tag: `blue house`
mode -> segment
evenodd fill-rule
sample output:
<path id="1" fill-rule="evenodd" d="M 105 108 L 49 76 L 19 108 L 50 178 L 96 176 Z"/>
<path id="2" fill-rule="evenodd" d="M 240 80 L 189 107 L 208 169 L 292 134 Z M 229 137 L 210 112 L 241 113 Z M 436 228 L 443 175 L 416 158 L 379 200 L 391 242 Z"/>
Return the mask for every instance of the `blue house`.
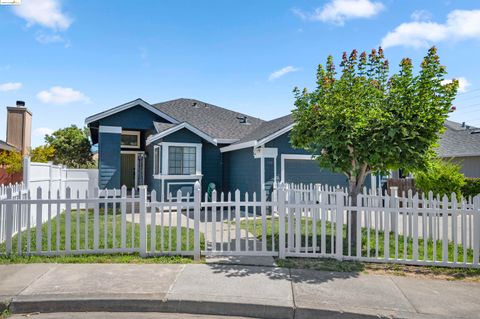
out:
<path id="1" fill-rule="evenodd" d="M 155 189 L 162 199 L 180 189 L 185 194 L 193 192 L 193 185 L 198 180 L 202 186 L 202 191 L 206 191 L 210 183 L 215 184 L 216 191 L 233 192 L 238 189 L 242 192 L 257 193 L 258 197 L 262 188 L 270 192 L 275 182 L 316 183 L 347 186 L 346 176 L 319 168 L 315 160 L 305 150 L 292 148 L 289 137 L 294 122 L 290 115 L 267 121 L 234 111 L 196 100 L 183 98 L 151 105 L 140 98 L 86 118 L 93 144 L 98 144 L 99 160 L 99 188 L 120 188 L 122 184 L 130 188 L 148 184 L 149 191 Z"/>

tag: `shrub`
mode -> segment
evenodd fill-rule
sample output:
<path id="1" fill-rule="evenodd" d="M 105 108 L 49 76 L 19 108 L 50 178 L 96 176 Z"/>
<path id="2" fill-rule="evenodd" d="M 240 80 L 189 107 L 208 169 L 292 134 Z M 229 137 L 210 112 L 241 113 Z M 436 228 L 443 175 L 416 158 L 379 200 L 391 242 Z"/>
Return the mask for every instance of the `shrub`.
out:
<path id="1" fill-rule="evenodd" d="M 55 153 L 55 149 L 51 146 L 47 145 L 42 145 L 44 146 L 39 146 L 31 150 L 30 154 L 32 163 L 33 162 L 38 162 L 45 163 L 51 161 L 53 161 Z"/>
<path id="2" fill-rule="evenodd" d="M 21 172 L 22 170 L 22 156 L 19 152 L 13 151 L 0 151 L 0 166 L 4 167 L 6 168 L 6 172 L 10 174 L 15 173 Z"/>
<path id="3" fill-rule="evenodd" d="M 445 161 L 438 159 L 431 161 L 425 170 L 414 172 L 415 181 L 416 187 L 425 193 L 432 191 L 435 195 L 439 194 L 441 196 L 446 195 L 450 198 L 451 193 L 456 193 L 458 198 L 462 193 L 462 188 L 465 184 L 465 176 L 460 171 L 460 166 L 449 161 Z"/>
<path id="4" fill-rule="evenodd" d="M 480 178 L 465 178 L 465 184 L 462 188 L 462 193 L 464 197 L 468 197 L 471 196 L 473 197 L 480 194 Z"/>

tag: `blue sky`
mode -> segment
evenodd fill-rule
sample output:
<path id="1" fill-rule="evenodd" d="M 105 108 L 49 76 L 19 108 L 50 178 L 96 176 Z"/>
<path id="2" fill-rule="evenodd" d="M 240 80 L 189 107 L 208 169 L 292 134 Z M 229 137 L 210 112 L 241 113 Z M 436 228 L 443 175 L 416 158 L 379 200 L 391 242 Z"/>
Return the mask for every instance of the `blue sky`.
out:
<path id="1" fill-rule="evenodd" d="M 294 107 L 292 90 L 295 86 L 314 88 L 316 67 L 331 53 L 338 60 L 344 50 L 368 50 L 382 44 L 392 65 L 397 65 L 402 57 L 411 57 L 417 66 L 430 45 L 437 44 L 442 63 L 447 66 L 450 78 L 462 78 L 462 89 L 455 103 L 457 109 L 451 119 L 480 126 L 480 64 L 478 60 L 480 45 L 480 5 L 479 1 L 358 0 L 286 1 L 275 0 L 205 1 L 22 0 L 21 6 L 0 6 L 0 106 L 14 105 L 16 100 L 24 100 L 33 113 L 33 146 L 43 144 L 43 133 L 73 124 L 82 125 L 87 116 L 140 97 L 151 103 L 182 97 L 194 98 L 266 119 L 272 119 L 286 114 Z M 0 138 L 4 139 L 6 110 L 0 111 Z"/>

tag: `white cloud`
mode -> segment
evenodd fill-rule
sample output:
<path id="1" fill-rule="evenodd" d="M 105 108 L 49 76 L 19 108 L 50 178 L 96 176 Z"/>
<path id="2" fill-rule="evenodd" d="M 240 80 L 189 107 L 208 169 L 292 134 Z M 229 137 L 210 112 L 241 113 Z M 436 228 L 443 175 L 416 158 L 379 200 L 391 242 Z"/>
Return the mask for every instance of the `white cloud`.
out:
<path id="1" fill-rule="evenodd" d="M 53 133 L 54 131 L 54 130 L 49 128 L 43 127 L 42 127 L 34 130 L 33 133 L 34 135 L 40 137 L 44 137 L 45 135 L 49 135 Z"/>
<path id="2" fill-rule="evenodd" d="M 287 66 L 283 68 L 276 71 L 275 71 L 269 75 L 269 81 L 272 81 L 281 77 L 289 73 L 295 72 L 300 70 L 301 69 L 291 66 Z"/>
<path id="3" fill-rule="evenodd" d="M 62 12 L 60 0 L 23 0 L 21 5 L 13 7 L 13 10 L 16 15 L 26 20 L 29 27 L 36 24 L 56 30 L 65 30 L 69 28 L 73 20 L 63 12 Z"/>
<path id="4" fill-rule="evenodd" d="M 480 39 L 480 10 L 455 10 L 448 13 L 447 20 L 444 24 L 428 21 L 415 21 L 403 23 L 387 34 L 381 41 L 381 46 L 385 48 L 396 46 L 404 46 L 416 48 L 423 48 L 442 41 L 458 41 L 468 39 Z"/>
<path id="5" fill-rule="evenodd" d="M 37 42 L 44 44 L 50 43 L 54 43 L 63 42 L 64 40 L 60 35 L 56 34 L 48 35 L 49 34 L 39 33 L 36 37 Z"/>
<path id="6" fill-rule="evenodd" d="M 412 20 L 417 21 L 431 21 L 432 19 L 432 13 L 426 10 L 415 10 L 411 15 Z"/>
<path id="7" fill-rule="evenodd" d="M 20 89 L 22 87 L 22 83 L 16 82 L 10 82 L 6 83 L 0 84 L 0 91 L 3 92 L 12 91 Z"/>
<path id="8" fill-rule="evenodd" d="M 55 86 L 47 90 L 42 91 L 37 94 L 37 98 L 43 103 L 62 104 L 66 104 L 76 102 L 90 102 L 89 98 L 82 93 L 71 88 L 66 88 L 58 86 Z"/>
<path id="9" fill-rule="evenodd" d="M 466 92 L 468 87 L 471 85 L 469 81 L 464 77 L 459 77 L 455 79 L 458 80 L 459 84 L 458 92 L 460 93 L 464 93 Z M 442 85 L 444 85 L 452 82 L 452 79 L 446 79 L 441 82 Z"/>
<path id="10" fill-rule="evenodd" d="M 309 20 L 320 21 L 337 25 L 344 25 L 346 20 L 364 18 L 370 18 L 376 15 L 386 7 L 380 2 L 376 2 L 369 0 L 332 0 L 321 8 L 317 8 L 313 13 L 306 13 L 298 9 L 294 9 L 293 12 L 302 19 Z"/>

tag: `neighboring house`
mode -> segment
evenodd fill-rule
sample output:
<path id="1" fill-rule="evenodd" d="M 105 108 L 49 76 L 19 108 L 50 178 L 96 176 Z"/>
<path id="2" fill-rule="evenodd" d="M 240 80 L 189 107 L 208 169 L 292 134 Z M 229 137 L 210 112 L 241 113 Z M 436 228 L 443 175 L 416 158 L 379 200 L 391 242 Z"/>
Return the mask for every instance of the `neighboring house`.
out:
<path id="1" fill-rule="evenodd" d="M 437 151 L 438 156 L 445 159 L 450 159 L 461 166 L 461 172 L 467 177 L 480 177 L 480 129 L 466 125 L 465 123 L 458 123 L 446 120 L 445 124 L 446 130 L 442 136 Z"/>
<path id="2" fill-rule="evenodd" d="M 249 192 L 251 197 L 255 191 L 259 197 L 262 186 L 269 192 L 275 182 L 316 183 L 346 186 L 348 181 L 344 175 L 320 169 L 318 165 L 305 150 L 295 149 L 290 145 L 289 133 L 294 124 L 290 115 L 270 121 L 266 121 L 237 112 L 192 99 L 178 99 L 156 104 L 150 104 L 138 99 L 91 116 L 86 119 L 93 143 L 98 145 L 99 187 L 104 188 L 120 188 L 122 184 L 132 188 L 146 183 L 150 190 L 155 189 L 163 199 L 170 193 L 175 194 L 180 188 L 184 194 L 193 192 L 194 181 L 201 181 L 202 191 L 206 191 L 210 183 L 214 183 L 218 191 L 233 192 L 238 188 L 242 193 Z"/>
<path id="3" fill-rule="evenodd" d="M 16 101 L 16 107 L 7 107 L 6 141 L 0 140 L 0 152 L 19 152 L 23 155 L 29 155 L 31 144 L 32 113 L 25 107 L 25 102 L 21 101 Z M 22 181 L 23 177 L 22 172 L 9 173 L 6 167 L 0 167 L 0 184 L 13 184 Z"/>
<path id="4" fill-rule="evenodd" d="M 0 150 L 7 151 L 16 151 L 21 152 L 22 155 L 29 155 L 31 144 L 32 113 L 25 106 L 25 102 L 21 101 L 16 101 L 16 107 L 7 107 L 6 141 L 0 140 Z"/>

